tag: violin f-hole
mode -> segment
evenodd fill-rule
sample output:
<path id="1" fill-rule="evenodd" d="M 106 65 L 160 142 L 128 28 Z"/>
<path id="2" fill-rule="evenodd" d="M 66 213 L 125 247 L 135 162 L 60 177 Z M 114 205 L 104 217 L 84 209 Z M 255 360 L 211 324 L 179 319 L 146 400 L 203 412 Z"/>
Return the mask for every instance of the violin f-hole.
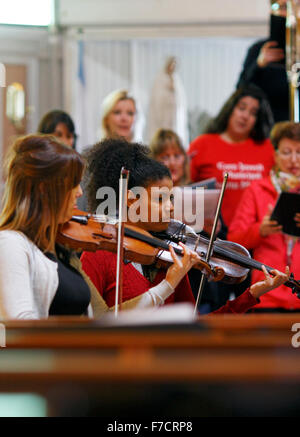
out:
<path id="1" fill-rule="evenodd" d="M 102 231 L 98 231 L 97 233 L 93 232 L 92 235 L 93 237 L 98 238 L 96 237 L 106 238 L 111 240 L 113 237 L 114 236 L 110 233 Z"/>

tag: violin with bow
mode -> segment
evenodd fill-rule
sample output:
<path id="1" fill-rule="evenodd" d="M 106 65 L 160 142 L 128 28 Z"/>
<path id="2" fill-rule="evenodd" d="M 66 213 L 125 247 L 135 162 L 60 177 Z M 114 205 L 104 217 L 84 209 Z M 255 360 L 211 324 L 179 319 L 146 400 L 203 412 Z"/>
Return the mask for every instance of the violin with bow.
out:
<path id="1" fill-rule="evenodd" d="M 70 249 L 78 252 L 104 250 L 112 252 L 117 252 L 118 232 L 118 221 L 105 215 L 101 216 L 86 213 L 78 210 L 74 216 L 67 222 L 59 227 L 57 235 L 56 242 Z M 150 265 L 155 264 L 163 268 L 168 268 L 173 261 L 169 248 L 170 243 L 176 254 L 182 257 L 183 251 L 181 246 L 174 242 L 167 242 L 161 239 L 155 237 L 148 232 L 133 225 L 124 225 L 123 256 L 125 259 L 145 265 Z M 202 259 L 194 267 L 200 270 L 212 280 L 217 281 L 222 279 L 224 275 L 223 269 L 215 265 L 213 269 Z"/>
<path id="2" fill-rule="evenodd" d="M 252 258 L 248 250 L 240 244 L 225 240 L 216 239 L 213 244 L 213 251 L 209 262 L 212 269 L 216 264 L 224 270 L 224 276 L 221 281 L 230 284 L 234 284 L 239 283 L 246 279 L 250 269 L 262 270 L 263 265 L 270 274 L 274 268 L 258 261 Z M 163 239 L 167 242 L 181 242 L 191 249 L 197 251 L 201 258 L 205 258 L 209 242 L 209 239 L 202 235 L 196 234 L 192 228 L 176 220 L 171 220 L 167 230 L 161 233 L 154 234 L 158 237 Z M 295 280 L 292 272 L 288 281 L 284 285 L 288 287 L 300 298 L 300 280 Z"/>
<path id="3" fill-rule="evenodd" d="M 209 241 L 206 237 L 196 234 L 191 228 L 180 222 L 172 219 L 166 232 L 152 235 L 148 232 L 132 225 L 124 225 L 124 240 L 123 244 L 124 258 L 141 264 L 148 265 L 155 263 L 167 267 L 173 262 L 169 249 L 169 243 L 173 246 L 176 254 L 182 255 L 182 248 L 177 244 L 181 242 L 198 253 L 202 261 L 193 267 L 200 270 L 213 281 L 221 281 L 232 284 L 242 282 L 246 277 L 250 269 L 262 270 L 263 264 L 270 273 L 274 268 L 252 259 L 247 249 L 237 243 L 217 239 L 213 244 L 213 251 L 208 264 L 204 259 L 208 248 Z M 117 220 L 104 216 L 99 216 L 83 212 L 78 210 L 70 221 L 60 226 L 56 242 L 68 248 L 80 252 L 84 250 L 89 251 L 105 250 L 116 253 L 117 241 Z M 292 273 L 289 280 L 284 284 L 300 297 L 300 282 L 294 279 Z"/>

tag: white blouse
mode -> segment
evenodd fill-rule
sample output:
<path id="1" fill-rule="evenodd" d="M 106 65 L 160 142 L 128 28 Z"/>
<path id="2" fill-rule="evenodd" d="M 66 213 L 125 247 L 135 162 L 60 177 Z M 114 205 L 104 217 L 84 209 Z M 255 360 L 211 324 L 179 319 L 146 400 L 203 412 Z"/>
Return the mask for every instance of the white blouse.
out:
<path id="1" fill-rule="evenodd" d="M 57 263 L 51 260 L 29 239 L 21 232 L 10 230 L 2 230 L 0 234 L 0 319 L 40 319 L 49 317 L 49 309 L 58 287 L 58 278 Z M 174 290 L 167 281 L 163 279 L 161 283 L 139 296 L 123 303 L 123 309 L 141 308 L 157 306 L 163 304 L 165 300 Z M 108 307 L 96 289 L 81 268 L 80 260 L 75 257 L 72 264 L 84 277 L 91 290 L 91 304 L 88 309 L 89 317 L 101 317 L 105 312 L 115 310 Z M 141 270 L 140 266 L 135 265 L 136 269 Z"/>
<path id="2" fill-rule="evenodd" d="M 50 306 L 56 292 L 58 285 L 57 263 L 47 258 L 36 245 L 21 232 L 9 230 L 4 230 L 0 232 L 0 318 L 7 319 L 34 319 L 47 318 Z"/>

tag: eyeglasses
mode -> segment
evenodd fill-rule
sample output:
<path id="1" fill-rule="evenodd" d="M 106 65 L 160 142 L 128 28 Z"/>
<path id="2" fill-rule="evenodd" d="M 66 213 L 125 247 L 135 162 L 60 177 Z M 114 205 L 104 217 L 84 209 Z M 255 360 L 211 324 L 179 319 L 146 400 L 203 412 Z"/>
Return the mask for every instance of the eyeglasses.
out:
<path id="1" fill-rule="evenodd" d="M 168 162 L 173 161 L 180 162 L 185 160 L 185 156 L 182 154 L 176 154 L 172 155 L 167 155 L 161 156 L 159 160 L 164 163 L 170 163 Z"/>
<path id="2" fill-rule="evenodd" d="M 300 159 L 300 150 L 295 151 L 289 150 L 285 150 L 281 151 L 276 152 L 283 158 L 289 159 L 293 156 L 295 155 L 297 160 Z"/>

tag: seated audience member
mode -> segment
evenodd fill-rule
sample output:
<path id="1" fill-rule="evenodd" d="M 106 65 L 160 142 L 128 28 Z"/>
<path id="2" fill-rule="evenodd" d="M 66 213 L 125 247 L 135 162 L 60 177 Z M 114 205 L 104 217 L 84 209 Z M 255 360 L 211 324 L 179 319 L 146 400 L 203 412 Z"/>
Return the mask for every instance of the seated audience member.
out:
<path id="1" fill-rule="evenodd" d="M 171 198 L 172 180 L 169 170 L 162 164 L 150 158 L 148 148 L 135 143 L 129 143 L 121 139 L 117 140 L 110 139 L 94 145 L 88 155 L 88 170 L 91 176 L 88 188 L 89 205 L 91 213 L 99 209 L 99 200 L 96 196 L 98 189 L 104 187 L 112 188 L 118 205 L 120 169 L 124 166 L 130 173 L 128 185 L 128 224 L 134 224 L 137 228 L 151 232 L 160 232 L 167 229 L 173 209 Z M 153 305 L 176 302 L 195 302 L 186 274 L 199 260 L 197 255 L 183 246 L 184 255 L 181 260 L 177 259 L 171 248 L 171 252 L 174 262 L 166 271 L 154 265 L 146 266 L 133 262 L 123 264 L 123 298 L 125 302 L 148 293 L 145 303 L 151 298 Z M 104 251 L 98 251 L 93 253 L 84 252 L 81 258 L 83 269 L 90 278 L 109 307 L 113 305 L 115 298 L 116 270 L 116 254 Z M 227 303 L 219 312 L 242 312 L 254 305 L 261 294 L 282 283 L 287 278 L 288 270 L 285 274 L 277 272 L 275 278 L 271 278 L 267 273 L 264 281 L 254 285 L 235 300 Z M 140 187 L 144 189 L 140 199 L 134 196 L 134 187 Z M 167 188 L 161 196 L 152 196 L 153 190 Z M 143 306 L 143 296 L 136 306 Z"/>
<path id="2" fill-rule="evenodd" d="M 208 126 L 205 133 L 197 138 L 191 143 L 189 151 L 190 159 L 191 180 L 195 182 L 212 177 L 217 178 L 217 186 L 221 186 L 225 172 L 229 175 L 222 207 L 222 216 L 226 225 L 230 225 L 235 209 L 245 188 L 249 185 L 251 181 L 261 179 L 268 174 L 274 162 L 273 149 L 268 137 L 273 122 L 268 104 L 258 87 L 249 87 L 238 90 L 230 97 L 214 120 Z"/>
<path id="3" fill-rule="evenodd" d="M 62 143 L 72 148 L 75 148 L 76 142 L 76 138 L 75 127 L 73 121 L 69 115 L 65 112 L 60 110 L 52 110 L 44 115 L 39 124 L 38 129 L 38 133 L 47 134 L 51 134 L 58 138 Z"/>
<path id="4" fill-rule="evenodd" d="M 77 152 L 57 141 L 53 136 L 43 135 L 30 135 L 19 139 L 12 146 L 8 160 L 3 210 L 0 219 L 0 319 L 39 319 L 54 315 L 86 315 L 98 318 L 113 308 L 108 306 L 88 278 L 81 269 L 81 264 L 75 253 L 70 252 L 56 243 L 56 238 L 59 225 L 69 221 L 73 214 L 76 202 L 82 193 L 80 183 L 84 167 L 83 160 Z M 186 272 L 186 267 L 193 263 L 191 254 L 187 252 L 181 263 L 175 263 L 170 270 L 170 282 Z M 144 295 L 143 306 L 153 306 L 150 291 Z M 132 301 L 124 302 L 123 309 L 139 304 L 140 296 Z"/>
<path id="5" fill-rule="evenodd" d="M 292 122 L 280 122 L 274 126 L 270 137 L 275 150 L 275 165 L 268 176 L 262 180 L 253 182 L 245 191 L 237 209 L 229 229 L 228 238 L 253 250 L 253 257 L 260 262 L 266 263 L 279 270 L 288 264 L 296 279 L 300 279 L 300 244 L 299 237 L 295 237 L 284 234 L 280 225 L 270 218 L 279 194 L 283 191 L 300 192 L 300 124 Z M 255 308 L 264 311 L 288 311 L 295 310 L 300 311 L 300 301 L 295 294 L 287 292 L 287 287 L 283 285 L 277 289 L 261 297 L 261 301 Z M 253 269 L 252 276 L 253 283 L 261 279 L 264 275 L 259 271 Z M 299 210 L 294 219 L 300 227 L 300 204 Z"/>
<path id="6" fill-rule="evenodd" d="M 185 185 L 189 182 L 189 162 L 188 157 L 177 134 L 171 130 L 159 129 L 151 140 L 150 145 L 151 156 L 162 163 L 167 166 L 170 171 L 174 186 Z M 200 304 L 199 309 L 201 313 L 214 311 L 226 303 L 231 293 L 238 295 L 250 285 L 248 279 L 241 284 L 233 286 L 219 282 L 206 282 Z M 193 294 L 195 298 L 197 298 L 201 276 L 201 271 L 192 268 L 188 274 Z M 226 239 L 227 229 L 221 218 L 217 231 L 217 238 Z M 202 234 L 209 236 L 212 229 L 213 221 L 204 221 L 204 228 Z"/>
<path id="7" fill-rule="evenodd" d="M 124 90 L 115 90 L 106 96 L 102 104 L 101 134 L 101 138 L 123 138 L 130 142 L 134 137 L 134 131 L 137 111 L 135 99 L 129 95 L 128 91 Z M 86 191 L 86 187 L 89 185 L 88 174 L 86 174 L 82 183 L 83 191 L 83 195 L 79 201 L 79 206 L 81 210 L 88 211 L 88 204 Z"/>
<path id="8" fill-rule="evenodd" d="M 101 134 L 101 138 L 123 138 L 129 142 L 133 140 L 134 136 L 134 130 L 137 110 L 134 98 L 129 95 L 128 91 L 124 90 L 115 90 L 106 96 L 102 104 Z M 83 195 L 79 201 L 79 206 L 81 210 L 88 211 L 88 207 L 87 192 L 86 188 L 89 184 L 89 174 L 86 173 L 82 183 L 83 191 Z"/>
<path id="9" fill-rule="evenodd" d="M 101 137 L 104 138 L 115 138 L 122 137 L 128 141 L 132 141 L 134 136 L 134 128 L 136 116 L 136 103 L 133 97 L 129 95 L 128 91 L 124 90 L 116 90 L 107 95 L 102 104 Z"/>
<path id="10" fill-rule="evenodd" d="M 78 153 L 49 136 L 30 135 L 19 139 L 13 144 L 8 162 L 8 173 L 5 187 L 4 204 L 0 220 L 0 318 L 11 319 L 36 319 L 45 318 L 51 315 L 71 315 L 91 314 L 90 302 L 91 292 L 80 272 L 71 267 L 71 256 L 62 248 L 54 245 L 58 226 L 71 218 L 76 200 L 81 194 L 80 182 L 84 167 L 82 159 Z"/>
<path id="11" fill-rule="evenodd" d="M 189 167 L 188 158 L 181 141 L 178 135 L 171 130 L 163 129 L 158 129 L 150 142 L 151 157 L 167 166 L 170 172 L 174 186 L 181 185 L 185 185 L 189 183 Z"/>

